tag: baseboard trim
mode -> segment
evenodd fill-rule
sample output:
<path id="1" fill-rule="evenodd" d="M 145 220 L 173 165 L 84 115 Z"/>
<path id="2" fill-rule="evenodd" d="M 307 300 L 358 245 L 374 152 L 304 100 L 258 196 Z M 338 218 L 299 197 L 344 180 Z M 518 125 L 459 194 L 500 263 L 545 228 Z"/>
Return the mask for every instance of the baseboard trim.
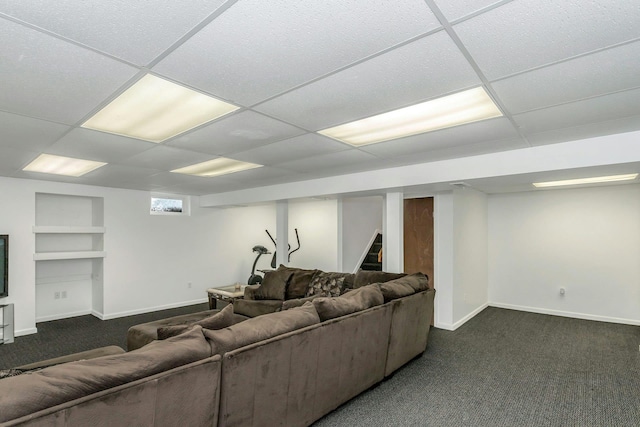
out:
<path id="1" fill-rule="evenodd" d="M 36 323 L 40 322 L 44 322 L 63 319 L 92 314 L 92 310 L 84 310 L 80 311 L 68 313 L 64 313 L 55 315 L 36 317 Z"/>
<path id="2" fill-rule="evenodd" d="M 28 335 L 37 333 L 37 328 L 29 328 L 25 329 L 17 330 L 13 333 L 15 337 Z"/>
<path id="3" fill-rule="evenodd" d="M 474 317 L 489 306 L 489 303 L 485 303 L 480 306 L 464 317 L 460 320 L 456 322 L 453 323 L 453 329 L 451 330 L 455 330 Z"/>
<path id="4" fill-rule="evenodd" d="M 603 316 L 581 313 L 571 312 L 540 308 L 493 302 L 487 304 L 492 307 L 516 310 L 540 314 L 544 314 L 565 317 L 587 320 L 630 325 L 640 326 L 640 320 L 636 320 Z"/>
<path id="5" fill-rule="evenodd" d="M 458 321 L 453 323 L 446 323 L 435 321 L 434 327 L 450 331 L 454 331 L 460 327 L 478 314 L 482 311 L 489 306 L 489 303 L 485 303 L 475 309 L 464 317 Z"/>
<path id="6" fill-rule="evenodd" d="M 208 298 L 202 298 L 196 300 L 186 301 L 164 305 L 161 306 L 149 307 L 143 309 L 139 309 L 108 314 L 96 313 L 90 313 L 102 320 L 108 320 L 135 315 L 148 313 L 163 310 L 182 307 L 192 305 L 208 302 Z"/>

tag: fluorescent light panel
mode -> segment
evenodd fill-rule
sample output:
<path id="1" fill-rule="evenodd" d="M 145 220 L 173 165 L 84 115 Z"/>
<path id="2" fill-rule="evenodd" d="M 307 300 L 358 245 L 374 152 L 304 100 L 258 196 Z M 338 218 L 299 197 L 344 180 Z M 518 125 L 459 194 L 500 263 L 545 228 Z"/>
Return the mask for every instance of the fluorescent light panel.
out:
<path id="1" fill-rule="evenodd" d="M 44 173 L 78 177 L 83 175 L 107 164 L 107 163 L 79 159 L 53 155 L 47 154 L 41 154 L 22 170 L 27 171 Z"/>
<path id="2" fill-rule="evenodd" d="M 472 89 L 396 110 L 338 126 L 319 131 L 320 134 L 357 146 L 361 146 L 451 127 L 496 117 L 502 116 L 501 112 L 486 92 L 482 86 Z"/>
<path id="3" fill-rule="evenodd" d="M 262 165 L 235 160 L 221 157 L 216 159 L 173 170 L 170 172 L 207 177 L 218 176 L 255 168 L 262 167 Z"/>
<path id="4" fill-rule="evenodd" d="M 596 177 L 586 178 L 555 181 L 533 183 L 534 187 L 540 188 L 560 186 L 565 186 L 585 184 L 602 183 L 630 180 L 636 179 L 638 176 L 637 172 L 636 174 L 629 174 L 609 176 Z"/>
<path id="5" fill-rule="evenodd" d="M 96 114 L 85 122 L 81 127 L 158 143 L 236 110 L 240 107 L 238 107 L 149 74 L 147 74 Z"/>

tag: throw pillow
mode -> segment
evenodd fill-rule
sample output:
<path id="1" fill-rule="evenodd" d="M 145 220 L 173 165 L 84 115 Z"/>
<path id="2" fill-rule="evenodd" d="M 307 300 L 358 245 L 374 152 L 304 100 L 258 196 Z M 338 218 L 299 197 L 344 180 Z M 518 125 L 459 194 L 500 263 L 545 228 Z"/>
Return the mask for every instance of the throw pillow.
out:
<path id="1" fill-rule="evenodd" d="M 306 292 L 305 297 L 316 295 L 327 297 L 336 297 L 340 295 L 344 286 L 344 281 L 347 273 L 341 273 L 317 271 L 314 275 L 310 283 Z"/>
<path id="2" fill-rule="evenodd" d="M 287 285 L 285 298 L 286 300 L 305 297 L 309 285 L 314 275 L 319 270 L 311 270 L 288 267 L 281 264 L 276 271 L 287 271 L 292 273 L 292 274 Z"/>
<path id="3" fill-rule="evenodd" d="M 223 354 L 234 349 L 238 348 L 295 330 L 321 322 L 312 302 L 308 302 L 300 307 L 285 311 L 276 312 L 246 320 L 235 325 L 218 330 L 203 329 L 203 333 L 210 343 L 212 354 Z"/>
<path id="4" fill-rule="evenodd" d="M 158 340 L 163 340 L 180 334 L 187 331 L 194 325 L 198 325 L 208 329 L 221 329 L 230 326 L 234 323 L 234 313 L 232 304 L 228 304 L 227 306 L 217 313 L 198 321 L 188 324 L 168 326 L 159 327 L 157 330 Z"/>
<path id="5" fill-rule="evenodd" d="M 261 284 L 253 293 L 254 300 L 284 300 L 288 281 L 292 273 L 285 270 L 280 271 L 276 270 L 277 271 L 270 271 L 265 273 L 264 278 Z"/>
<path id="6" fill-rule="evenodd" d="M 321 297 L 314 299 L 313 303 L 322 322 L 323 321 L 342 316 L 383 304 L 384 300 L 381 290 L 377 285 L 369 285 L 348 292 L 341 296 L 333 298 Z"/>
<path id="7" fill-rule="evenodd" d="M 415 293 L 414 289 L 409 285 L 405 283 L 399 282 L 394 280 L 378 284 L 381 291 L 383 295 L 385 302 L 396 299 L 411 295 Z"/>
<path id="8" fill-rule="evenodd" d="M 303 298 L 298 298 L 294 299 L 286 300 L 282 302 L 281 310 L 288 310 L 294 308 L 299 307 L 305 304 L 306 302 L 311 301 L 316 298 L 320 296 L 316 295 L 315 295 L 314 296 Z"/>

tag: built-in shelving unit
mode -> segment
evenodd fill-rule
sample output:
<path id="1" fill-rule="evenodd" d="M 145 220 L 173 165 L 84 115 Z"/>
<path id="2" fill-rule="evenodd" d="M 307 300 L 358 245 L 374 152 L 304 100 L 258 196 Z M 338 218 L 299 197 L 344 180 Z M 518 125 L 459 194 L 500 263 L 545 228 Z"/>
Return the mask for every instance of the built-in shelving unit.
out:
<path id="1" fill-rule="evenodd" d="M 35 238 L 35 251 L 33 258 L 36 263 L 36 321 L 45 321 L 91 313 L 103 313 L 103 260 L 106 256 L 104 249 L 104 237 L 106 230 L 103 223 L 104 211 L 103 198 L 97 197 L 57 194 L 36 193 L 36 224 L 32 227 Z"/>
<path id="2" fill-rule="evenodd" d="M 0 344 L 11 343 L 14 341 L 14 304 L 0 304 Z"/>

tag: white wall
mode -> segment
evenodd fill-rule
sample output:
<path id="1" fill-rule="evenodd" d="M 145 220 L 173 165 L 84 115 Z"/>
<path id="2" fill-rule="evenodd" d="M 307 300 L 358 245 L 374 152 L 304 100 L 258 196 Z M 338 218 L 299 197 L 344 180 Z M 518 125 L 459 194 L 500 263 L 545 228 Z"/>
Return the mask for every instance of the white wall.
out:
<path id="1" fill-rule="evenodd" d="M 227 209 L 211 209 L 199 208 L 195 197 L 190 217 L 149 215 L 149 192 L 19 179 L 0 178 L 0 191 L 6 207 L 0 210 L 0 234 L 10 234 L 9 296 L 0 302 L 15 304 L 15 328 L 18 335 L 35 332 L 36 306 L 36 264 L 33 259 L 36 239 L 31 229 L 35 223 L 35 194 L 41 192 L 104 198 L 104 249 L 107 255 L 104 261 L 104 317 L 108 318 L 205 301 L 207 287 L 228 285 L 237 281 L 246 282 L 255 256 L 250 249 L 257 244 L 266 244 L 269 240 L 263 230 L 275 227 L 275 210 L 272 205 Z M 50 302 L 39 298 L 38 304 L 45 308 L 47 304 L 61 303 L 68 304 L 70 310 L 76 310 L 78 303 L 83 307 L 89 302 L 87 293 L 78 291 L 76 299 L 72 291 L 66 300 L 54 300 L 52 292 Z M 262 257 L 257 268 L 268 268 L 269 259 Z"/>
<path id="2" fill-rule="evenodd" d="M 434 199 L 434 225 L 435 279 L 434 286 L 436 290 L 435 313 L 435 326 L 445 329 L 455 330 L 487 306 L 488 300 L 488 280 L 487 261 L 488 257 L 487 196 L 483 193 L 470 189 L 456 190 L 452 192 L 437 194 Z"/>
<path id="3" fill-rule="evenodd" d="M 292 249 L 297 247 L 294 229 L 297 228 L 300 236 L 301 249 L 291 255 L 290 266 L 301 268 L 318 269 L 325 271 L 336 271 L 338 267 L 338 200 L 311 200 L 309 201 L 290 201 L 289 206 L 289 233 L 288 238 Z"/>
<path id="4" fill-rule="evenodd" d="M 488 206 L 486 194 L 468 188 L 454 190 L 453 194 L 454 202 L 454 256 L 453 319 L 454 327 L 461 325 L 486 307 L 488 302 Z"/>
<path id="5" fill-rule="evenodd" d="M 489 196 L 489 297 L 491 305 L 529 311 L 582 318 L 640 325 L 640 184 L 576 189 L 552 190 Z M 561 286 L 567 290 L 563 297 L 559 292 Z"/>
<path id="6" fill-rule="evenodd" d="M 342 205 L 342 244 L 342 271 L 347 272 L 352 272 L 359 267 L 359 262 L 363 253 L 369 249 L 368 245 L 376 230 L 382 231 L 383 199 L 380 195 L 373 197 L 351 198 L 346 198 L 341 201 Z"/>

